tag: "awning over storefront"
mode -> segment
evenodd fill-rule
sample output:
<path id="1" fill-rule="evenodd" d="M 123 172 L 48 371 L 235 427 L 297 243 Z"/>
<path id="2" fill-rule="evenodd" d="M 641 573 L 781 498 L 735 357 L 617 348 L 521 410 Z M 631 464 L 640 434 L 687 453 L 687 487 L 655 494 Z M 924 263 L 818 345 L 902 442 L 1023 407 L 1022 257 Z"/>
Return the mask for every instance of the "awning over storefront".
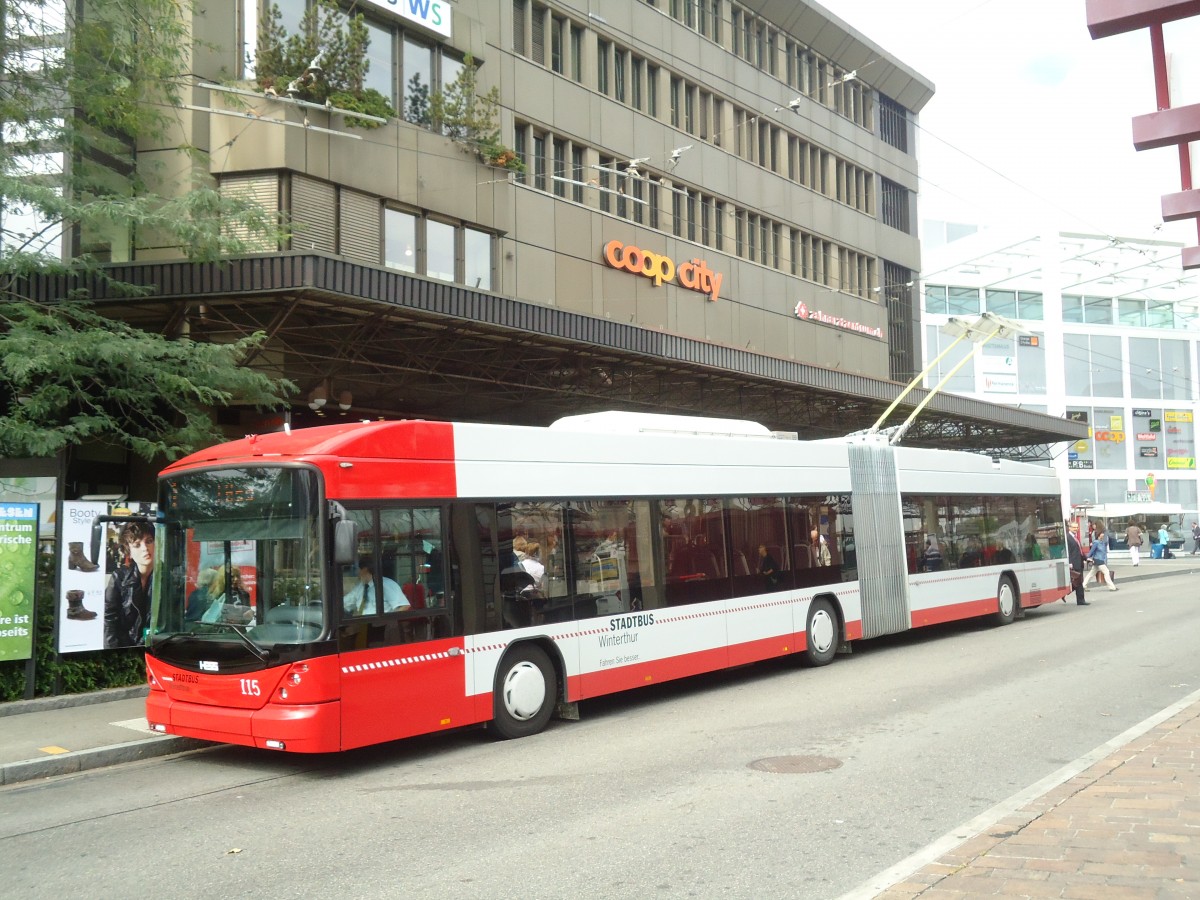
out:
<path id="1" fill-rule="evenodd" d="M 498 296 L 382 268 L 309 253 L 249 257 L 214 263 L 168 262 L 117 265 L 108 269 L 112 279 L 149 288 L 147 296 L 126 297 L 97 277 L 82 285 L 48 277 L 26 287 L 32 297 L 49 300 L 83 286 L 106 313 L 146 329 L 203 340 L 226 341 L 262 330 L 269 340 L 247 364 L 295 381 L 305 393 L 320 383 L 352 395 L 351 417 L 405 417 L 543 425 L 565 415 L 609 409 L 751 419 L 777 431 L 795 431 L 803 438 L 836 437 L 869 427 L 904 387 L 900 384 Z M 1052 444 L 1087 438 L 1087 426 L 1055 417 L 950 394 L 935 395 L 903 441 L 909 445 L 973 450 L 1018 458 L 1048 458 Z M 898 425 L 927 394 L 915 390 L 885 424 Z M 298 396 L 292 424 L 330 422 L 309 410 Z"/>

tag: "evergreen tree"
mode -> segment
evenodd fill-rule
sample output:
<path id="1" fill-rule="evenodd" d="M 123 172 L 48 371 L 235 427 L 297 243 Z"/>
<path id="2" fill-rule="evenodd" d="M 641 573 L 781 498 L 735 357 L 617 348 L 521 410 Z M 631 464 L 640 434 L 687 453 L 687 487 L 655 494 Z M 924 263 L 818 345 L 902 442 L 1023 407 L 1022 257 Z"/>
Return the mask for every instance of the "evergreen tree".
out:
<path id="1" fill-rule="evenodd" d="M 7 456 L 48 455 L 85 440 L 116 442 L 144 457 L 172 455 L 221 439 L 211 416 L 212 407 L 235 403 L 278 407 L 292 386 L 239 366 L 246 353 L 265 339 L 261 333 L 232 344 L 214 345 L 146 333 L 100 314 L 79 289 L 57 302 L 36 301 L 26 287 L 41 276 L 59 275 L 63 284 L 83 284 L 85 275 L 105 280 L 108 295 L 116 288 L 104 263 L 129 261 L 139 241 L 180 249 L 180 255 L 202 262 L 237 253 L 278 233 L 274 212 L 219 193 L 200 155 L 187 145 L 154 166 L 138 156 L 138 146 L 174 147 L 193 48 L 189 21 L 196 12 L 183 0 L 86 0 L 81 4 L 36 0 L 4 0 L 0 52 L 0 454 Z"/>

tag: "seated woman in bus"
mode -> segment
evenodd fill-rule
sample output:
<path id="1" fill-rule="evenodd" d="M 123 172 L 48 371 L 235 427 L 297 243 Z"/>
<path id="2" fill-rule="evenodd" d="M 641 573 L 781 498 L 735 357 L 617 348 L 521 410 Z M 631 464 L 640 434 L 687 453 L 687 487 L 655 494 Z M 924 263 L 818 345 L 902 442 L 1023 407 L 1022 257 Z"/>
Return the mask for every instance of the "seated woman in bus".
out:
<path id="1" fill-rule="evenodd" d="M 217 567 L 202 569 L 197 578 L 197 587 L 188 595 L 185 613 L 185 621 L 201 621 L 203 616 L 207 612 L 216 596 L 223 593 L 223 570 Z"/>
<path id="2" fill-rule="evenodd" d="M 347 614 L 353 616 L 370 615 L 376 612 L 374 573 L 371 563 L 363 561 L 359 566 L 358 581 L 343 598 L 344 610 Z M 399 584 L 394 580 L 385 576 L 381 579 L 383 583 L 384 612 L 406 611 L 412 607 L 405 597 Z"/>
<path id="3" fill-rule="evenodd" d="M 1036 536 L 1032 533 L 1027 535 L 1024 548 L 1022 554 L 1022 558 L 1026 561 L 1038 561 L 1042 559 L 1042 552 Z"/>
<path id="4" fill-rule="evenodd" d="M 255 616 L 255 610 L 250 604 L 250 594 L 243 584 L 240 570 L 236 567 L 230 568 L 228 576 L 229 591 L 226 595 L 226 570 L 218 567 L 208 589 L 215 596 L 201 615 L 200 621 L 207 623 L 223 623 L 241 625 L 251 624 Z"/>

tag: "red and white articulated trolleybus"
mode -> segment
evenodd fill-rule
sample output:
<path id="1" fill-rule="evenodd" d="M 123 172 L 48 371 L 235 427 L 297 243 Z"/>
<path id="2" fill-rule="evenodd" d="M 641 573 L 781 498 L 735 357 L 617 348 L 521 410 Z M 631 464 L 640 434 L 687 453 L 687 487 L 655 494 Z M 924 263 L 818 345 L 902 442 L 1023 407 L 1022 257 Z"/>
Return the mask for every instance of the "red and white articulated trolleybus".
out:
<path id="1" fill-rule="evenodd" d="M 1069 592 L 1058 483 L 1051 469 L 957 452 L 898 448 L 853 439 L 812 442 L 778 438 L 760 426 L 724 420 L 605 413 L 564 419 L 547 428 L 409 421 L 342 424 L 250 437 L 193 454 L 164 470 L 160 483 L 156 584 L 148 650 L 148 721 L 160 732 L 300 753 L 337 751 L 481 722 L 506 739 L 539 732 L 555 711 L 572 718 L 580 700 L 653 683 L 791 654 L 821 666 L 854 641 L 968 617 L 991 616 L 1003 624 Z"/>

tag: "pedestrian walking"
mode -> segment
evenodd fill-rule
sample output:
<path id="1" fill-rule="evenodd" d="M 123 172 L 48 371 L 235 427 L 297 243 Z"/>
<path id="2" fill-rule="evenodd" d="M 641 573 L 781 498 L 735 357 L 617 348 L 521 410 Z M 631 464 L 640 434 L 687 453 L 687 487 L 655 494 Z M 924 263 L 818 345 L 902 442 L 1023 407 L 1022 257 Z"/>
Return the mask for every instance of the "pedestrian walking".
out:
<path id="1" fill-rule="evenodd" d="M 1085 591 L 1093 576 L 1098 572 L 1104 577 L 1110 591 L 1118 590 L 1114 583 L 1113 574 L 1107 565 L 1108 553 L 1108 539 L 1102 528 L 1098 527 L 1088 552 L 1088 557 L 1092 564 L 1088 569 L 1084 577 L 1083 586 Z"/>
<path id="2" fill-rule="evenodd" d="M 1079 526 L 1077 522 L 1070 522 L 1067 537 L 1067 553 L 1069 564 L 1071 584 L 1075 594 L 1078 605 L 1089 605 L 1085 598 L 1083 583 L 1083 554 L 1079 539 Z"/>
<path id="3" fill-rule="evenodd" d="M 1135 567 L 1139 565 L 1140 559 L 1140 548 L 1142 544 L 1142 534 L 1140 529 L 1135 523 L 1131 522 L 1126 530 L 1126 541 L 1130 551 L 1131 563 Z"/>
<path id="4" fill-rule="evenodd" d="M 1194 521 L 1192 528 L 1193 546 L 1192 555 L 1196 555 L 1198 550 L 1200 550 L 1200 522 Z"/>

